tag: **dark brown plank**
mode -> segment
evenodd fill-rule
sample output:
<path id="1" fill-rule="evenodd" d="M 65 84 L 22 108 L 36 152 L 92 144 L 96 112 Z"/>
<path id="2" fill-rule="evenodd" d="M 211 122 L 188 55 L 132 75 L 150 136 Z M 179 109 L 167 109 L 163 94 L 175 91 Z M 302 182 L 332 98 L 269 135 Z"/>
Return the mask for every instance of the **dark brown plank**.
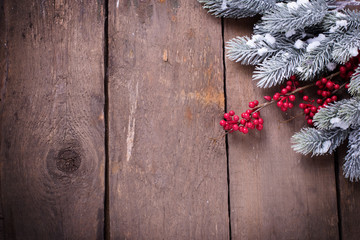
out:
<path id="1" fill-rule="evenodd" d="M 104 178 L 104 119 L 103 115 L 104 95 L 103 82 L 104 78 L 103 67 L 103 29 L 104 20 L 102 3 L 98 1 L 31 1 L 8 0 L 4 1 L 8 54 L 8 70 L 1 112 L 1 186 L 4 211 L 5 228 L 7 239 L 99 239 L 103 238 Z"/>
<path id="2" fill-rule="evenodd" d="M 5 22 L 4 1 L 0 1 L 0 125 L 2 121 L 2 114 L 1 114 L 3 106 L 2 102 L 3 100 L 3 93 L 5 90 L 5 85 L 7 73 L 7 48 L 6 39 Z M 4 239 L 3 219 L 3 215 L 2 200 L 0 196 L 0 240 Z M 2 135 L 0 130 L 0 140 Z M 1 193 L 1 185 L 0 183 L 0 195 Z M 0 167 L 1 169 L 1 164 Z M 0 180 L 1 182 L 1 177 Z"/>
<path id="3" fill-rule="evenodd" d="M 360 221 L 360 184 L 357 182 L 351 182 L 343 177 L 343 170 L 342 168 L 344 159 L 346 155 L 347 147 L 347 143 L 338 149 L 338 157 L 339 159 L 338 164 L 338 168 L 339 194 L 339 210 L 341 214 L 341 219 L 342 239 L 351 240 L 356 240 L 360 238 L 360 227 L 359 229 Z"/>
<path id="4" fill-rule="evenodd" d="M 229 136 L 230 188 L 232 239 L 338 239 L 338 234 L 335 177 L 333 156 L 312 159 L 294 153 L 290 146 L 290 139 L 294 132 L 299 130 L 304 122 L 302 118 L 286 124 L 278 122 L 289 117 L 281 112 L 275 105 L 261 111 L 265 122 L 263 132 L 253 131 L 247 136 L 239 133 Z M 257 99 L 261 102 L 266 91 L 258 89 L 255 82 L 251 80 L 252 68 L 243 66 L 226 60 L 226 70 L 227 96 L 228 110 L 232 109 L 240 114 L 248 108 L 248 102 Z M 225 21 L 225 41 L 239 35 L 250 35 L 254 20 L 245 19 L 237 21 Z"/>
<path id="5" fill-rule="evenodd" d="M 197 1 L 180 0 L 128 1 L 111 0 L 109 4 L 109 106 L 110 198 L 110 226 L 112 239 L 227 239 L 229 235 L 228 228 L 226 158 L 224 139 L 213 142 L 211 137 L 218 137 L 221 133 L 218 123 L 223 112 L 224 106 L 221 25 L 220 20 L 206 14 Z"/>

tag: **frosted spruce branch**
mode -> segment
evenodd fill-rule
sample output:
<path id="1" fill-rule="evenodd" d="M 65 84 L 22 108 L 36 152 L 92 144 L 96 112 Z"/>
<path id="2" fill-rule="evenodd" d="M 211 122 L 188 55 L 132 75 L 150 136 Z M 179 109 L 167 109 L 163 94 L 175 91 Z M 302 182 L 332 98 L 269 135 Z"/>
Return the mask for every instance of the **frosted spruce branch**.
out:
<path id="1" fill-rule="evenodd" d="M 249 17 L 264 13 L 265 11 L 275 6 L 276 0 L 197 0 L 202 3 L 204 8 L 208 10 L 208 12 L 216 16 L 217 17 L 234 18 L 238 19 L 239 18 Z"/>
<path id="2" fill-rule="evenodd" d="M 305 155 L 312 153 L 312 156 L 317 155 L 321 155 L 327 153 L 331 153 L 346 139 L 348 135 L 348 131 L 344 131 L 338 128 L 329 130 L 320 130 L 313 128 L 304 128 L 299 132 L 292 137 L 291 142 L 293 143 L 292 148 L 297 152 L 301 153 Z"/>
<path id="3" fill-rule="evenodd" d="M 355 71 L 355 72 L 352 76 L 350 82 L 348 91 L 350 91 L 348 92 L 354 96 L 360 96 L 360 64 Z"/>

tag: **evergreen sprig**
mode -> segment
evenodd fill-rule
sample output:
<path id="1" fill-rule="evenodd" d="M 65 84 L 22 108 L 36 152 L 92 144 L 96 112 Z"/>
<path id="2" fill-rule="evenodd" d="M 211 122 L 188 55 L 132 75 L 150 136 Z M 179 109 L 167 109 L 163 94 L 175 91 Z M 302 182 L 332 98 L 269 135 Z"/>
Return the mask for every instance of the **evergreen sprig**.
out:
<path id="1" fill-rule="evenodd" d="M 360 96 L 360 64 L 355 71 L 356 72 L 352 75 L 348 90 L 350 94 L 352 94 L 354 96 Z"/>
<path id="2" fill-rule="evenodd" d="M 348 131 L 343 131 L 342 129 L 338 128 L 333 129 L 329 130 L 320 130 L 313 128 L 303 128 L 300 132 L 296 133 L 291 139 L 293 144 L 292 147 L 295 151 L 306 155 L 307 154 L 312 153 L 312 155 L 321 155 L 327 153 L 331 153 L 346 139 L 348 135 Z"/>

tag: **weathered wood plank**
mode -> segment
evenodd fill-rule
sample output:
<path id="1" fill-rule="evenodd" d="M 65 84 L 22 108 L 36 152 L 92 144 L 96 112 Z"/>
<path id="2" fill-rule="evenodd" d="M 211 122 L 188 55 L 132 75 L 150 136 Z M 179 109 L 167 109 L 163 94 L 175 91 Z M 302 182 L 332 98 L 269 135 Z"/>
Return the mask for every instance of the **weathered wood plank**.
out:
<path id="1" fill-rule="evenodd" d="M 342 239 L 351 240 L 355 240 L 359 239 L 360 235 L 360 227 L 359 229 L 360 221 L 360 184 L 357 182 L 351 182 L 347 179 L 344 178 L 342 168 L 344 159 L 346 155 L 347 147 L 347 143 L 339 148 L 338 152 L 339 162 L 338 160 L 339 167 L 338 165 L 339 173 L 338 171 L 339 189 L 339 205 L 340 207 L 341 219 Z"/>
<path id="2" fill-rule="evenodd" d="M 7 53 L 6 46 L 7 48 L 6 39 L 5 22 L 4 1 L 0 1 L 0 125 L 2 121 L 2 113 L 1 115 L 3 103 L 2 105 L 3 97 L 3 92 L 5 89 L 5 85 L 7 70 Z M 0 240 L 4 239 L 3 218 L 3 213 L 2 200 L 0 196 Z M 2 135 L 0 130 L 0 140 Z M 1 185 L 0 183 L 0 195 L 1 193 Z M 0 180 L 1 182 L 1 177 Z"/>
<path id="3" fill-rule="evenodd" d="M 246 136 L 240 133 L 229 135 L 230 189 L 232 237 L 236 239 L 338 239 L 338 225 L 336 201 L 336 192 L 333 156 L 312 159 L 294 153 L 290 146 L 290 139 L 294 132 L 300 129 L 303 124 L 303 119 L 284 124 L 278 121 L 285 120 L 287 115 L 282 113 L 275 105 L 261 111 L 265 122 L 263 132 L 252 131 Z M 251 81 L 252 68 L 243 66 L 226 60 L 226 67 L 227 99 L 228 109 L 232 109 L 240 114 L 248 108 L 248 102 L 257 99 L 261 100 L 266 92 L 256 88 L 256 82 Z M 254 20 L 245 19 L 237 21 L 225 21 L 225 41 L 239 35 L 250 35 Z"/>
<path id="4" fill-rule="evenodd" d="M 98 1 L 34 1 L 4 0 L 8 56 L 8 69 L 1 109 L 1 187 L 4 210 L 5 228 L 7 239 L 103 239 L 104 177 L 104 119 L 103 115 L 104 95 L 103 50 L 104 20 L 102 3 Z"/>
<path id="5" fill-rule="evenodd" d="M 208 15 L 196 1 L 176 0 L 119 1 L 111 0 L 109 4 L 109 111 L 110 193 L 110 226 L 112 239 L 228 239 L 228 227 L 226 161 L 225 145 L 223 139 L 213 143 L 211 137 L 218 137 L 221 133 L 218 123 L 224 107 L 221 26 L 220 20 Z"/>

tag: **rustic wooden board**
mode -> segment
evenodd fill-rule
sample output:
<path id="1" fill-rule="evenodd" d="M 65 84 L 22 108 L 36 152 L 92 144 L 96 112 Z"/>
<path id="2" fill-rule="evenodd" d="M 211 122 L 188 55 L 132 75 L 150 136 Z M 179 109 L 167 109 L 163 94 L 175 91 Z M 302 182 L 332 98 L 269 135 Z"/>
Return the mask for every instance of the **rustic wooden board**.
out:
<path id="1" fill-rule="evenodd" d="M 5 22 L 4 1 L 0 1 L 0 54 L 0 125 L 2 121 L 2 113 L 1 115 L 3 103 L 2 105 L 3 97 L 3 90 L 5 90 L 4 83 L 5 85 L 7 70 L 7 61 L 6 63 L 7 56 L 6 45 L 7 47 L 6 40 Z M 0 196 L 0 240 L 4 239 L 3 218 L 2 201 Z M 1 193 L 1 185 L 0 183 L 0 195 Z M 1 138 L 1 130 L 0 132 L 0 140 Z M 1 182 L 1 177 L 0 180 Z"/>
<path id="2" fill-rule="evenodd" d="M 8 54 L 6 60 L 7 64 L 6 81 L 1 90 L 4 94 L 1 103 L 1 185 L 6 233 L 7 239 L 103 239 L 104 207 L 104 119 L 103 115 L 104 95 L 103 83 L 104 79 L 103 54 L 104 19 L 102 2 L 96 1 L 33 1 L 5 0 L 6 41 Z"/>
<path id="3" fill-rule="evenodd" d="M 346 155 L 347 147 L 347 143 L 338 149 L 338 155 L 339 159 L 338 164 L 339 173 L 338 171 L 339 189 L 339 204 L 341 215 L 341 227 L 342 239 L 351 240 L 356 240 L 360 238 L 360 227 L 359 229 L 360 221 L 360 184 L 357 182 L 351 182 L 343 177 L 343 170 L 342 168 L 344 159 Z"/>
<path id="4" fill-rule="evenodd" d="M 313 159 L 296 154 L 290 149 L 290 139 L 294 132 L 300 129 L 303 125 L 303 118 L 285 124 L 278 122 L 288 117 L 275 106 L 271 106 L 261 112 L 265 122 L 263 132 L 252 131 L 248 136 L 239 133 L 229 136 L 230 187 L 231 219 L 232 235 L 233 239 L 338 239 L 338 226 L 334 162 L 333 156 Z M 228 110 L 232 109 L 240 114 L 248 108 L 248 102 L 257 99 L 261 102 L 265 92 L 257 88 L 255 82 L 251 81 L 252 69 L 226 60 L 226 82 Z M 225 41 L 239 35 L 250 35 L 254 20 L 225 21 Z M 268 89 L 268 93 L 275 92 Z"/>
<path id="5" fill-rule="evenodd" d="M 128 1 L 110 0 L 109 5 L 109 147 L 110 159 L 110 227 L 112 239 L 225 239 L 229 238 L 228 225 L 227 196 L 227 168 L 224 138 L 215 142 L 210 138 L 221 136 L 221 131 L 218 124 L 224 108 L 221 21 L 207 14 L 196 1 L 180 0 L 162 0 Z"/>

